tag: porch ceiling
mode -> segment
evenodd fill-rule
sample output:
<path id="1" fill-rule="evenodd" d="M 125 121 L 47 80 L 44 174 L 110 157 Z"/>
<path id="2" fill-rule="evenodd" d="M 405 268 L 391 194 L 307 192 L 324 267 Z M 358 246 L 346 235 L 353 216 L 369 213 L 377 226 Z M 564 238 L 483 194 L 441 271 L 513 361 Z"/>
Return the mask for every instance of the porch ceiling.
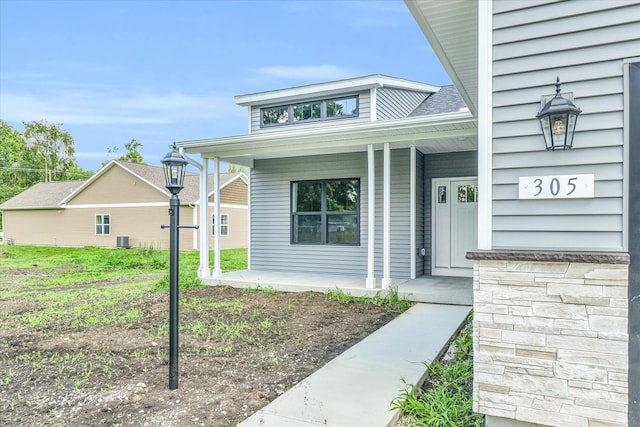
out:
<path id="1" fill-rule="evenodd" d="M 478 100 L 478 2 L 467 0 L 449 0 L 445 1 L 423 0 L 404 0 L 414 18 L 425 35 L 444 68 L 471 111 L 476 115 Z"/>
<path id="2" fill-rule="evenodd" d="M 255 159 L 277 158 L 324 154 L 366 151 L 368 145 L 373 144 L 376 149 L 382 149 L 384 143 L 390 143 L 392 149 L 405 148 L 413 145 L 424 153 L 471 151 L 477 150 L 477 123 L 469 112 L 462 112 L 395 120 L 361 123 L 321 128 L 300 128 L 289 130 L 265 131 L 253 134 L 201 140 L 177 142 L 177 146 L 183 148 L 188 154 L 200 154 L 204 157 L 218 157 L 222 160 L 251 167 Z"/>

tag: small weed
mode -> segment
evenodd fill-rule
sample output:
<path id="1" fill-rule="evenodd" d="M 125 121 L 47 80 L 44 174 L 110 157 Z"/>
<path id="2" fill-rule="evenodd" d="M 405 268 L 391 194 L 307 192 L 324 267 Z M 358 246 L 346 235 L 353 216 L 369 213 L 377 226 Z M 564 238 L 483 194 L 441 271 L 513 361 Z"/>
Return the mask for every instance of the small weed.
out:
<path id="1" fill-rule="evenodd" d="M 371 303 L 377 306 L 385 306 L 394 308 L 399 312 L 406 311 L 413 304 L 405 298 L 400 298 L 398 292 L 397 288 L 391 288 L 383 295 L 381 291 L 379 291 L 373 296 L 354 296 L 340 289 L 330 289 L 325 294 L 328 299 L 334 300 L 343 304 L 347 304 L 357 302 L 362 302 Z"/>

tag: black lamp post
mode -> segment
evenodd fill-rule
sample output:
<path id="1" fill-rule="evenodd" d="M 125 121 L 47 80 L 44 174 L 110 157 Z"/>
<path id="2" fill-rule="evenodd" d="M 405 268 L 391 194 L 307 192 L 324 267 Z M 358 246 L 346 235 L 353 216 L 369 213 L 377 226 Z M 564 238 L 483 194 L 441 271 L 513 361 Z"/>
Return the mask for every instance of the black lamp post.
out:
<path id="1" fill-rule="evenodd" d="M 172 194 L 169 202 L 170 230 L 170 290 L 169 313 L 169 388 L 173 390 L 178 388 L 178 327 L 179 323 L 178 304 L 179 282 L 179 227 L 179 213 L 180 201 L 177 194 L 182 190 L 186 168 L 188 162 L 182 154 L 178 152 L 174 142 L 173 148 L 161 161 L 164 171 L 166 187 Z M 166 224 L 160 227 L 167 228 Z"/>
<path id="2" fill-rule="evenodd" d="M 545 141 L 546 149 L 551 151 L 571 149 L 577 118 L 581 111 L 573 102 L 560 95 L 560 80 L 557 76 L 556 87 L 556 94 L 551 100 L 547 102 L 536 116 L 540 122 Z"/>

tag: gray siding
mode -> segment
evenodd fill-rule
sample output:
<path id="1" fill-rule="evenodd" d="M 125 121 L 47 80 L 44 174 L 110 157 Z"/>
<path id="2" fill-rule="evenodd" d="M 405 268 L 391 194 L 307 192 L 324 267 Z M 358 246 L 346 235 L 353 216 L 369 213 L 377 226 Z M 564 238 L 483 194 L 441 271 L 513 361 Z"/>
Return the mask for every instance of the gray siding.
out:
<path id="1" fill-rule="evenodd" d="M 379 120 L 404 118 L 409 116 L 424 100 L 428 97 L 429 93 L 406 90 L 390 88 L 381 88 L 376 90 L 376 119 Z"/>
<path id="2" fill-rule="evenodd" d="M 359 99 L 359 116 L 356 118 L 350 118 L 322 121 L 318 121 L 307 123 L 300 123 L 262 128 L 260 126 L 260 106 L 255 106 L 251 107 L 251 133 L 274 132 L 280 132 L 287 130 L 306 128 L 325 127 L 333 125 L 343 125 L 347 123 L 366 121 L 370 121 L 371 113 L 371 102 L 370 91 L 357 92 Z M 287 103 L 278 103 L 273 105 L 285 105 L 293 103 L 291 102 Z M 316 97 L 310 97 L 309 101 L 319 99 Z M 345 93 L 344 96 L 353 95 L 353 93 Z M 303 99 L 298 102 L 303 102 Z"/>
<path id="3" fill-rule="evenodd" d="M 437 178 L 456 177 L 477 176 L 477 152 L 462 152 L 424 155 L 424 202 L 426 207 L 424 215 L 424 228 L 423 239 L 427 254 L 424 260 L 423 269 L 423 274 L 427 275 L 431 275 L 432 219 L 431 211 L 432 195 L 432 179 Z M 478 197 L 482 197 L 481 193 Z"/>
<path id="4" fill-rule="evenodd" d="M 623 59 L 640 55 L 640 5 L 611 0 L 570 2 L 494 1 L 493 69 L 493 247 L 568 250 L 623 250 L 623 142 Z M 554 93 L 554 83 L 557 75 L 563 83 L 563 93 L 573 92 L 576 104 L 584 111 L 578 120 L 573 150 L 565 152 L 546 152 L 536 115 L 540 108 L 540 96 Z M 518 201 L 518 177 L 534 175 L 595 174 L 595 199 Z"/>
<path id="5" fill-rule="evenodd" d="M 265 270 L 319 272 L 367 276 L 367 238 L 368 216 L 367 153 L 350 153 L 346 154 L 281 159 L 257 160 L 251 174 L 251 252 L 252 268 Z M 330 178 L 360 178 L 360 246 L 318 245 L 291 245 L 290 240 L 290 182 L 300 180 L 325 179 Z M 392 253 L 391 275 L 395 278 L 406 278 L 410 277 L 409 227 L 409 150 L 392 150 L 392 222 L 391 227 Z M 383 219 L 382 210 L 383 187 L 382 183 L 383 151 L 376 151 L 376 228 L 376 277 L 382 278 Z"/>

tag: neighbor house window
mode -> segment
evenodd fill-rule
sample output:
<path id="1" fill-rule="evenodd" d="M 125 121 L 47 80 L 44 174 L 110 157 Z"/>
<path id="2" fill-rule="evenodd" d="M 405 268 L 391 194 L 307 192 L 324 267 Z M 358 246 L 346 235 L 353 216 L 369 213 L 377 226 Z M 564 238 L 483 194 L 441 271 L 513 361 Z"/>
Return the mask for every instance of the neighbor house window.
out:
<path id="1" fill-rule="evenodd" d="M 223 236 L 228 236 L 229 234 L 229 215 L 227 214 L 221 214 L 220 216 L 221 220 L 220 227 L 220 235 Z M 212 235 L 215 235 L 215 215 L 213 215 L 212 218 Z"/>
<path id="2" fill-rule="evenodd" d="M 322 180 L 291 182 L 291 242 L 295 244 L 304 244 L 359 245 L 359 213 L 360 179 L 332 179 L 330 180 Z"/>
<path id="3" fill-rule="evenodd" d="M 313 101 L 302 103 L 276 106 L 261 109 L 261 126 L 266 127 L 270 126 L 332 119 L 358 116 L 358 96 L 350 96 L 348 97 Z"/>
<path id="4" fill-rule="evenodd" d="M 95 214 L 95 235 L 110 235 L 110 214 Z"/>

